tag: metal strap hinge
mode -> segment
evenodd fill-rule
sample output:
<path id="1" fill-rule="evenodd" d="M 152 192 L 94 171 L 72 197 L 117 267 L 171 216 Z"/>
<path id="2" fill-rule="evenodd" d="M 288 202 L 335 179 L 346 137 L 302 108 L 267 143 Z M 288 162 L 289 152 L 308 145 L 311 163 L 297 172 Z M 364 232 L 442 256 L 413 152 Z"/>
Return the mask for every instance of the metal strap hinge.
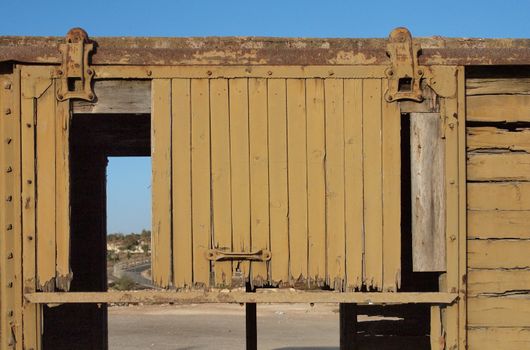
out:
<path id="1" fill-rule="evenodd" d="M 423 99 L 421 85 L 421 80 L 424 74 L 424 70 L 419 66 L 418 55 L 421 50 L 420 45 L 412 42 L 412 37 L 410 32 L 405 28 L 397 28 L 391 32 L 387 46 L 387 53 L 391 60 L 391 66 L 385 71 L 388 79 L 388 89 L 385 94 L 385 98 L 387 102 L 393 102 L 403 100 L 411 100 L 421 102 Z"/>
<path id="2" fill-rule="evenodd" d="M 208 260 L 215 261 L 239 260 L 254 261 L 260 261 L 264 262 L 271 259 L 271 252 L 266 249 L 262 249 L 257 251 L 251 252 L 233 252 L 217 248 L 208 250 L 206 257 Z"/>
<path id="3" fill-rule="evenodd" d="M 73 28 L 68 33 L 66 37 L 66 43 L 60 44 L 59 48 L 62 54 L 62 63 L 55 73 L 58 82 L 57 93 L 57 100 L 62 101 L 70 99 L 80 99 L 90 101 L 95 100 L 95 95 L 92 86 L 92 80 L 94 76 L 94 70 L 89 66 L 90 55 L 94 48 L 94 44 L 90 41 L 86 32 L 80 28 Z"/>

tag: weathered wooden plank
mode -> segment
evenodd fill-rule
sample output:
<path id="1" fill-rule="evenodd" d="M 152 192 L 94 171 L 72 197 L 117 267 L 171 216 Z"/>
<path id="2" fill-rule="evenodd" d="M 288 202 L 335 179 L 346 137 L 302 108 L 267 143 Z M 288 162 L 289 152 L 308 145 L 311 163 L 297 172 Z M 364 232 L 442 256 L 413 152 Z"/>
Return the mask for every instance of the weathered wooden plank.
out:
<path id="1" fill-rule="evenodd" d="M 526 298 L 489 297 L 473 297 L 467 299 L 468 305 L 468 326 L 484 326 L 507 327 L 528 327 L 530 318 L 530 299 Z"/>
<path id="2" fill-rule="evenodd" d="M 478 96 L 470 96 L 466 98 L 467 112 L 466 118 L 469 121 L 500 122 L 501 121 L 513 122 L 522 121 L 530 121 L 530 95 L 482 95 Z"/>
<path id="3" fill-rule="evenodd" d="M 362 135 L 363 129 L 363 83 L 361 79 L 345 79 L 344 84 L 344 136 L 345 148 L 344 152 L 345 190 L 345 240 L 346 248 L 345 252 L 346 260 L 346 286 L 348 290 L 358 289 L 362 287 L 363 279 L 364 232 L 363 189 L 363 139 Z"/>
<path id="4" fill-rule="evenodd" d="M 305 80 L 297 79 L 287 79 L 287 86 L 288 159 L 289 218 L 290 270 L 291 278 L 296 280 L 300 279 L 304 279 L 308 276 L 307 271 L 308 229 L 307 224 L 307 172 L 306 149 L 306 95 Z"/>
<path id="5" fill-rule="evenodd" d="M 436 305 L 430 307 L 430 338 L 431 350 L 443 350 L 445 347 L 445 340 L 444 333 L 442 325 L 442 315 L 440 306 Z"/>
<path id="6" fill-rule="evenodd" d="M 530 152 L 530 128 L 518 128 L 511 130 L 493 127 L 467 127 L 467 150 L 470 151 L 478 150 L 507 151 L 521 151 Z"/>
<path id="7" fill-rule="evenodd" d="M 410 113 L 410 120 L 411 193 L 412 203 L 412 246 L 413 270 L 420 272 L 445 271 L 446 267 L 445 236 L 445 204 L 446 200 L 445 193 L 445 150 L 444 133 L 442 129 L 442 122 L 439 113 Z"/>
<path id="8" fill-rule="evenodd" d="M 530 181 L 530 154 L 524 153 L 468 153 L 467 172 L 467 181 Z"/>
<path id="9" fill-rule="evenodd" d="M 382 277 L 383 271 L 382 260 L 383 256 L 382 197 L 382 181 L 381 177 L 382 163 L 382 156 L 381 151 L 382 147 L 381 132 L 382 128 L 381 99 L 381 80 L 375 79 L 367 79 L 363 81 L 363 157 L 364 167 L 363 171 L 364 185 L 364 213 L 365 235 L 365 263 L 364 280 L 367 286 L 378 289 L 382 287 Z"/>
<path id="10" fill-rule="evenodd" d="M 345 168 L 344 113 L 344 80 L 325 79 L 326 147 L 326 198 L 327 242 L 327 276 L 331 287 L 340 290 L 344 289 L 345 265 L 345 241 L 346 237 L 345 228 Z"/>
<path id="11" fill-rule="evenodd" d="M 241 252 L 250 251 L 250 180 L 249 137 L 248 114 L 248 79 L 230 79 L 229 84 L 230 122 L 231 181 L 232 195 L 232 229 L 233 249 Z M 243 278 L 247 278 L 249 273 L 249 262 L 235 262 L 233 271 L 241 274 Z"/>
<path id="12" fill-rule="evenodd" d="M 401 116 L 399 106 L 395 103 L 387 103 L 383 98 L 382 103 L 382 163 L 383 207 L 383 291 L 397 291 L 401 284 Z M 382 85 L 383 91 L 387 90 L 388 80 L 383 80 Z"/>
<path id="13" fill-rule="evenodd" d="M 419 292 L 385 293 L 381 292 L 350 292 L 338 293 L 331 291 L 303 291 L 291 289 L 258 289 L 255 293 L 225 290 L 207 291 L 188 291 L 182 292 L 160 291 L 91 292 L 49 293 L 27 293 L 24 298 L 30 303 L 48 304 L 67 303 L 150 303 L 158 304 L 171 303 L 181 304 L 202 303 L 327 303 L 353 303 L 365 305 L 382 304 L 449 304 L 454 302 L 457 297 L 457 293 Z"/>
<path id="14" fill-rule="evenodd" d="M 151 121 L 152 192 L 153 203 L 152 214 L 152 277 L 155 284 L 162 287 L 168 287 L 172 280 L 171 272 L 172 268 L 171 237 L 171 157 L 171 79 L 157 79 L 152 81 L 152 107 L 153 111 Z"/>
<path id="15" fill-rule="evenodd" d="M 445 150 L 445 179 L 446 197 L 445 216 L 446 222 L 445 227 L 446 251 L 447 291 L 459 291 L 461 277 L 460 252 L 460 223 L 459 221 L 461 212 L 459 207 L 461 202 L 459 187 L 461 179 L 460 175 L 459 162 L 461 155 L 461 149 L 459 143 L 460 136 L 458 132 L 461 121 L 458 120 L 458 98 L 449 98 L 442 101 L 441 114 L 444 118 Z M 454 311 L 452 307 L 447 309 L 449 324 L 456 325 L 453 333 L 448 333 L 447 343 L 449 348 L 458 343 L 459 335 L 458 336 L 459 328 L 458 322 L 459 312 L 459 306 L 455 304 Z"/>
<path id="16" fill-rule="evenodd" d="M 232 251 L 231 194 L 230 157 L 230 133 L 229 110 L 228 87 L 228 80 L 224 79 L 212 79 L 210 82 L 210 101 L 211 149 L 211 162 L 213 226 L 213 244 L 215 247 Z M 228 260 L 223 262 L 215 262 L 213 268 L 215 275 L 215 283 L 219 286 L 227 286 L 231 285 L 232 275 L 232 263 Z"/>
<path id="17" fill-rule="evenodd" d="M 468 271 L 468 296 L 475 296 L 481 294 L 499 294 L 519 292 L 525 292 L 530 290 L 530 269 L 517 269 L 509 270 L 505 269 L 491 270 L 480 270 L 472 269 Z"/>
<path id="18" fill-rule="evenodd" d="M 323 286 L 326 276 L 326 185 L 325 162 L 326 150 L 325 137 L 325 116 L 324 93 L 324 81 L 321 79 L 307 79 L 306 84 L 307 128 L 307 174 L 308 218 L 308 272 L 311 283 L 318 286 Z"/>
<path id="19" fill-rule="evenodd" d="M 467 96 L 480 95 L 516 94 L 526 95 L 530 94 L 530 78 L 522 78 L 472 78 L 466 80 L 466 92 Z"/>
<path id="20" fill-rule="evenodd" d="M 251 202 L 251 246 L 253 251 L 270 248 L 269 223 L 269 193 L 268 170 L 268 137 L 267 102 L 267 80 L 263 79 L 249 79 L 249 129 L 250 151 L 250 186 L 251 190 L 250 194 Z M 252 262 L 252 281 L 259 285 L 263 284 L 269 279 L 268 268 L 268 263 L 264 262 Z"/>
<path id="21" fill-rule="evenodd" d="M 206 252 L 210 248 L 211 240 L 211 191 L 210 158 L 210 114 L 209 91 L 209 80 L 205 79 L 193 79 L 191 82 L 191 102 L 192 124 L 191 128 L 192 132 L 191 136 L 192 150 L 191 159 L 192 169 L 192 207 L 193 249 L 193 277 L 195 285 L 209 285 L 210 277 L 210 263 L 206 258 Z"/>
<path id="22" fill-rule="evenodd" d="M 36 220 L 35 179 L 35 142 L 34 138 L 36 99 L 31 96 L 27 97 L 23 97 L 21 103 L 21 117 L 23 126 L 21 132 L 21 156 L 22 162 L 21 166 L 22 178 L 22 198 L 23 208 L 22 215 L 23 239 L 22 255 L 23 263 L 22 268 L 23 287 L 25 292 L 34 292 L 36 289 L 36 247 L 35 240 Z M 25 305 L 23 312 L 23 336 L 26 347 L 37 347 L 38 331 L 40 328 L 37 324 L 39 309 L 36 305 Z M 26 72 L 22 72 L 22 90 L 34 84 L 33 80 L 27 77 Z"/>
<path id="23" fill-rule="evenodd" d="M 530 342 L 530 328 L 526 327 L 470 327 L 467 334 L 468 340 L 468 350 L 518 350 L 527 349 Z"/>
<path id="24" fill-rule="evenodd" d="M 507 269 L 516 268 L 530 268 L 530 259 L 527 257 L 530 250 L 530 240 L 468 240 L 468 267 L 478 269 L 482 268 L 491 269 L 503 268 Z"/>
<path id="25" fill-rule="evenodd" d="M 274 284 L 283 284 L 289 282 L 289 243 L 288 200 L 287 151 L 287 138 L 286 81 L 283 79 L 272 79 L 268 81 L 268 116 L 269 130 L 274 132 L 268 132 L 269 162 L 269 198 L 271 249 L 273 256 L 270 263 L 271 273 L 271 279 Z"/>
<path id="26" fill-rule="evenodd" d="M 73 113 L 102 113 L 106 114 L 119 113 L 136 113 L 134 114 L 143 113 L 147 114 L 151 113 L 151 80 L 129 80 L 122 79 L 118 80 L 96 80 L 94 83 L 94 92 L 97 98 L 96 101 L 73 100 Z"/>
<path id="27" fill-rule="evenodd" d="M 521 210 L 530 210 L 530 183 L 522 182 L 507 182 L 503 183 L 467 183 L 467 190 L 468 201 L 467 205 L 469 210 L 503 210 L 507 211 L 512 210 L 516 211 Z"/>
<path id="28" fill-rule="evenodd" d="M 480 211 L 468 210 L 468 237 L 473 238 L 517 238 L 530 239 L 530 211 L 526 210 L 522 211 L 508 211 L 494 210 Z"/>
<path id="29" fill-rule="evenodd" d="M 172 114 L 171 136 L 172 158 L 172 224 L 173 240 L 172 244 L 173 254 L 173 282 L 176 287 L 192 286 L 193 267 L 192 260 L 192 251 L 193 247 L 192 240 L 191 177 L 191 84 L 189 79 L 173 79 L 171 92 Z"/>
<path id="30" fill-rule="evenodd" d="M 37 238 L 37 289 L 45 291 L 53 291 L 55 287 L 56 255 L 55 219 L 56 203 L 56 167 L 56 149 L 55 145 L 56 139 L 56 109 L 55 86 L 53 83 L 37 101 L 36 126 L 36 168 L 38 185 L 37 190 L 36 224 L 37 228 L 36 234 Z"/>
<path id="31" fill-rule="evenodd" d="M 55 172 L 56 178 L 55 191 L 55 208 L 56 262 L 56 287 L 61 290 L 68 291 L 73 276 L 70 266 L 70 160 L 69 152 L 70 146 L 69 136 L 71 118 L 70 101 L 57 102 L 56 110 L 55 153 L 56 151 L 55 164 Z"/>

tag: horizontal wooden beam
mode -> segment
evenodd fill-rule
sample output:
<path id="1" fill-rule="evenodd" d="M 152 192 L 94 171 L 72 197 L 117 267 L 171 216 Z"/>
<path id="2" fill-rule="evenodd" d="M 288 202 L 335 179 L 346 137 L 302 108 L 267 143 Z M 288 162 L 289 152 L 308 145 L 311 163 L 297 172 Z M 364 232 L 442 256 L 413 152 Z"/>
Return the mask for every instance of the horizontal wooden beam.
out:
<path id="1" fill-rule="evenodd" d="M 237 291 L 211 291 L 207 292 L 197 291 L 176 292 L 170 291 L 135 291 L 113 292 L 67 292 L 45 293 L 29 293 L 24 295 L 28 303 L 49 304 L 78 303 L 153 303 L 157 304 L 170 303 L 180 304 L 215 303 L 333 303 L 380 304 L 450 304 L 456 301 L 458 294 L 454 293 L 438 293 L 434 292 L 422 293 L 365 293 L 347 292 L 343 293 L 316 291 L 286 291 L 275 289 L 259 291 L 255 293 L 249 293 Z"/>

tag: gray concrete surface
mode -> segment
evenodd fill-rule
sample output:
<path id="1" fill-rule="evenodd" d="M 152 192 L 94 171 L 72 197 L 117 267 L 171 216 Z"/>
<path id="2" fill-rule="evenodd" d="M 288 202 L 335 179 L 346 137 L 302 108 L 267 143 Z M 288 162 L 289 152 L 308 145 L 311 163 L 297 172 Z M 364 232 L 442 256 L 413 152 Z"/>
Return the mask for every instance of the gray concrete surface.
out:
<path id="1" fill-rule="evenodd" d="M 159 306 L 130 306 L 109 308 L 109 350 L 129 350 L 146 349 L 163 350 L 236 349 L 244 349 L 245 341 L 245 328 L 244 307 L 237 305 L 196 305 L 176 306 L 163 305 Z M 270 350 L 338 350 L 339 339 L 338 305 L 317 304 L 312 307 L 308 305 L 258 305 L 258 348 Z"/>

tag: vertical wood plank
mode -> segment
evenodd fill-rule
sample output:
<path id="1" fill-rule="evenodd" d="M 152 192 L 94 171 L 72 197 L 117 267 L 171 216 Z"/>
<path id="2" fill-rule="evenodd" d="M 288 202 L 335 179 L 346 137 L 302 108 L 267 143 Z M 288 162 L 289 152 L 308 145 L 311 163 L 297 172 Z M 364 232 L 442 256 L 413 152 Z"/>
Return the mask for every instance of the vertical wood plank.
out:
<path id="1" fill-rule="evenodd" d="M 308 275 L 307 270 L 308 245 L 307 236 L 307 189 L 306 136 L 306 103 L 305 98 L 306 94 L 305 81 L 301 79 L 287 79 L 287 122 L 288 144 L 288 181 L 289 203 L 289 221 L 290 277 L 297 281 L 303 282 Z"/>
<path id="2" fill-rule="evenodd" d="M 243 252 L 250 251 L 250 178 L 249 149 L 248 101 L 248 80 L 243 78 L 229 80 L 230 135 L 230 142 L 232 205 L 231 213 L 233 248 L 234 250 Z M 240 276 L 240 286 L 244 288 L 244 282 L 248 278 L 249 270 L 249 262 L 234 262 L 233 272 Z"/>
<path id="3" fill-rule="evenodd" d="M 270 198 L 269 198 L 271 249 L 273 256 L 270 263 L 271 267 L 271 279 L 274 284 L 283 284 L 289 281 L 289 234 L 288 207 L 287 142 L 286 89 L 286 83 L 285 79 L 270 79 L 268 82 L 268 109 L 269 137 L 268 141 L 269 153 L 269 176 Z"/>
<path id="4" fill-rule="evenodd" d="M 363 122 L 364 188 L 365 245 L 365 282 L 368 287 L 379 290 L 382 286 L 382 258 L 383 254 L 382 229 L 382 180 L 381 176 L 382 164 L 382 157 L 381 153 L 382 147 L 381 132 L 382 128 L 381 101 L 381 80 L 377 79 L 367 79 L 363 81 Z"/>
<path id="5" fill-rule="evenodd" d="M 344 82 L 344 104 L 345 170 L 345 212 L 346 236 L 345 240 L 346 248 L 346 276 L 347 282 L 346 286 L 348 290 L 361 289 L 363 276 L 364 226 L 363 197 L 363 143 L 362 134 L 363 117 L 362 113 L 363 106 L 362 83 L 362 79 L 346 79 Z"/>
<path id="6" fill-rule="evenodd" d="M 37 255 L 37 289 L 50 292 L 54 291 L 55 283 L 56 260 L 55 217 L 56 208 L 55 204 L 56 182 L 56 161 L 55 156 L 56 152 L 55 145 L 56 138 L 55 134 L 56 130 L 56 103 L 54 85 L 53 83 L 37 101 L 36 128 L 36 154 L 37 180 L 38 182 L 37 193 L 36 223 L 37 227 L 36 233 Z"/>
<path id="7" fill-rule="evenodd" d="M 191 84 L 192 139 L 192 216 L 193 238 L 193 274 L 195 284 L 206 286 L 210 285 L 210 263 L 206 258 L 206 254 L 211 245 L 211 190 L 210 167 L 210 115 L 209 92 L 209 79 L 192 79 Z"/>
<path id="8" fill-rule="evenodd" d="M 411 192 L 412 200 L 412 237 L 413 271 L 425 272 L 440 271 L 445 271 L 445 178 L 445 143 L 443 139 L 442 125 L 439 113 L 410 113 Z"/>
<path id="9" fill-rule="evenodd" d="M 172 225 L 173 239 L 172 243 L 173 251 L 173 282 L 175 287 L 191 287 L 193 274 L 192 255 L 192 240 L 191 179 L 191 112 L 190 79 L 173 79 L 171 91 L 172 115 L 171 136 L 172 158 Z"/>
<path id="10" fill-rule="evenodd" d="M 445 340 L 443 335 L 441 315 L 441 310 L 440 306 L 430 306 L 430 338 L 431 350 L 440 350 L 445 348 Z"/>
<path id="11" fill-rule="evenodd" d="M 267 109 L 267 79 L 249 79 L 249 127 L 250 149 L 251 221 L 251 242 L 253 251 L 270 248 L 269 227 L 269 202 L 268 163 L 268 132 Z M 259 286 L 268 280 L 267 263 L 261 262 L 252 262 L 252 276 L 251 281 L 255 283 Z"/>
<path id="12" fill-rule="evenodd" d="M 162 287 L 168 287 L 172 279 L 171 272 L 172 267 L 171 256 L 171 144 L 171 79 L 154 79 L 152 83 L 151 151 L 152 161 L 152 196 L 153 200 L 152 217 L 152 277 L 155 284 Z"/>
<path id="13" fill-rule="evenodd" d="M 15 283 L 14 291 L 15 323 L 14 335 L 16 339 L 22 339 L 23 307 L 24 300 L 23 295 L 22 253 L 23 238 L 22 227 L 22 221 L 21 166 L 21 83 L 20 70 L 17 66 L 13 72 L 12 89 L 11 91 L 14 110 L 12 119 L 8 118 L 7 129 L 8 134 L 4 134 L 7 136 L 13 135 L 12 142 L 5 147 L 6 155 L 6 163 L 11 156 L 14 159 L 12 177 L 6 177 L 6 188 L 13 187 L 13 197 L 18 199 L 13 202 L 12 213 L 6 210 L 6 220 L 12 217 L 14 233 L 13 238 L 19 237 L 14 240 L 14 255 L 12 264 L 14 265 Z M 16 344 L 16 350 L 22 350 L 22 345 L 20 342 Z M 6 227 L 5 225 L 0 227 Z M 10 263 L 6 263 L 6 266 Z"/>
<path id="14" fill-rule="evenodd" d="M 382 98 L 382 138 L 383 142 L 382 151 L 383 203 L 383 290 L 386 291 L 396 292 L 400 286 L 401 276 L 401 118 L 399 105 L 395 103 L 388 103 Z M 383 92 L 387 89 L 388 81 L 383 79 Z"/>
<path id="15" fill-rule="evenodd" d="M 23 127 L 21 131 L 22 149 L 22 197 L 23 209 L 22 213 L 23 261 L 23 281 L 24 291 L 29 292 L 36 292 L 36 241 L 35 243 L 36 217 L 35 184 L 35 137 L 34 139 L 36 112 L 36 99 L 32 96 L 23 96 L 21 104 L 21 115 Z M 37 323 L 38 319 L 39 307 L 34 304 L 25 304 L 23 312 L 23 331 L 24 347 L 37 349 L 39 336 L 38 331 L 41 327 Z M 29 73 L 24 71 L 22 73 L 22 90 L 31 89 L 34 83 Z"/>
<path id="16" fill-rule="evenodd" d="M 211 114 L 210 118 L 211 128 L 211 161 L 213 225 L 213 245 L 218 248 L 232 251 L 231 195 L 230 156 L 230 129 L 229 110 L 228 87 L 228 80 L 224 79 L 212 79 L 210 82 L 210 106 Z M 230 286 L 232 278 L 232 264 L 229 260 L 224 262 L 215 262 L 213 268 L 216 285 L 221 287 Z"/>
<path id="17" fill-rule="evenodd" d="M 55 208 L 56 262 L 56 286 L 59 290 L 68 291 L 72 277 L 70 266 L 70 175 L 69 152 L 70 106 L 70 101 L 57 102 L 56 113 L 55 150 L 56 154 L 55 161 L 55 173 L 56 177 L 55 182 Z"/>
<path id="18" fill-rule="evenodd" d="M 460 299 L 458 303 L 459 307 L 459 346 L 462 350 L 467 348 L 467 340 L 468 336 L 467 325 L 467 280 L 468 282 L 467 273 L 467 204 L 466 169 L 466 88 L 465 67 L 457 67 L 457 85 L 458 113 L 457 117 L 458 133 L 458 147 L 459 177 L 458 181 L 459 185 L 459 233 L 458 237 L 459 245 L 459 289 Z"/>
<path id="19" fill-rule="evenodd" d="M 343 277 L 345 273 L 345 169 L 344 114 L 344 87 L 343 80 L 335 79 L 325 79 L 326 140 L 326 181 L 327 191 L 326 195 L 327 217 L 327 268 L 329 283 L 333 288 L 340 290 L 344 287 L 343 282 Z"/>
<path id="20" fill-rule="evenodd" d="M 324 88 L 324 81 L 321 79 L 307 79 L 306 84 L 307 128 L 307 177 L 308 223 L 308 277 L 311 284 L 317 286 L 321 286 L 325 284 L 326 274 L 326 187 L 325 160 L 326 150 Z"/>

